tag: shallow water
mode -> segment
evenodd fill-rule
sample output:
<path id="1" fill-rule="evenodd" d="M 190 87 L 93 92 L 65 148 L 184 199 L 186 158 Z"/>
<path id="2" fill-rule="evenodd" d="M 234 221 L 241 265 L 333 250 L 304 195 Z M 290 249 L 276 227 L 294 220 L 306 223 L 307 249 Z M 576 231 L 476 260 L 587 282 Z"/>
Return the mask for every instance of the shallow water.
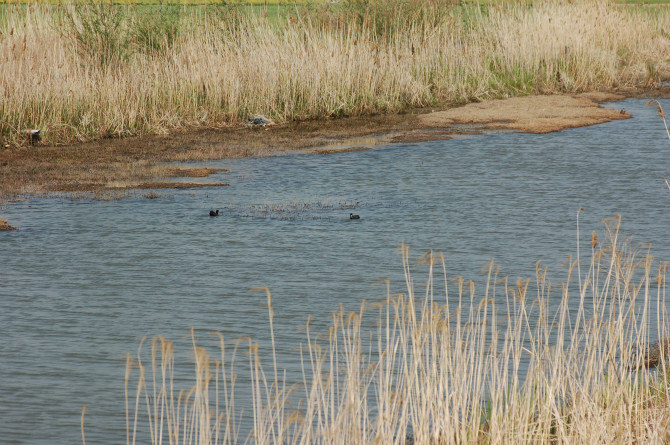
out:
<path id="1" fill-rule="evenodd" d="M 231 186 L 190 191 L 159 191 L 159 199 L 134 198 L 107 202 L 50 198 L 11 203 L 1 213 L 21 231 L 0 233 L 0 396 L 0 436 L 2 443 L 79 443 L 81 407 L 86 405 L 86 439 L 88 443 L 119 443 L 125 441 L 124 387 L 125 353 L 135 354 L 142 337 L 165 336 L 187 350 L 191 326 L 200 340 L 212 343 L 208 333 L 216 330 L 230 339 L 249 335 L 266 346 L 269 330 L 264 293 L 248 291 L 252 286 L 268 286 L 272 291 L 280 366 L 294 372 L 299 366 L 296 350 L 305 337 L 301 329 L 310 314 L 316 316 L 312 330 L 322 332 L 338 303 L 356 311 L 363 299 L 374 300 L 385 297 L 385 287 L 373 286 L 379 279 L 392 278 L 392 290 L 403 290 L 402 269 L 398 248 L 403 242 L 410 246 L 415 259 L 430 248 L 445 253 L 449 275 L 481 280 L 488 262 L 494 257 L 505 275 L 533 278 L 537 260 L 550 267 L 550 278 L 557 283 L 566 276 L 564 261 L 576 250 L 576 212 L 581 207 L 582 247 L 589 246 L 591 230 L 603 237 L 602 219 L 621 213 L 624 233 L 651 245 L 654 257 L 670 260 L 670 192 L 662 180 L 670 177 L 670 143 L 656 111 L 640 99 L 607 105 L 633 112 L 633 119 L 546 135 L 498 133 L 417 144 L 383 146 L 372 150 L 323 155 L 295 154 L 270 158 L 227 161 L 208 164 L 231 170 L 215 177 Z M 414 264 L 417 284 L 426 279 L 425 269 Z M 207 216 L 211 208 L 223 211 L 217 219 Z M 350 211 L 362 216 L 358 222 L 348 220 Z"/>

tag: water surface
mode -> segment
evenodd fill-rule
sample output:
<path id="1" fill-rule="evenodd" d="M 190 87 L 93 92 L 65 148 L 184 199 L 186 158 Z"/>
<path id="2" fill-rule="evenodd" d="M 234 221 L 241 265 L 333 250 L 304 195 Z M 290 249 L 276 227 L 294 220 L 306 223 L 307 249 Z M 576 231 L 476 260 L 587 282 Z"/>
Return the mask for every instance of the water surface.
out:
<path id="1" fill-rule="evenodd" d="M 339 304 L 356 311 L 363 299 L 374 300 L 385 297 L 385 288 L 372 285 L 380 279 L 391 278 L 393 291 L 403 290 L 402 269 L 398 248 L 403 242 L 411 247 L 414 259 L 429 249 L 445 253 L 449 276 L 463 275 L 481 282 L 486 265 L 494 257 L 505 275 L 533 278 L 537 260 L 549 267 L 552 282 L 565 278 L 564 262 L 576 249 L 576 212 L 581 207 L 582 248 L 589 246 L 591 230 L 603 236 L 601 220 L 621 213 L 624 233 L 652 246 L 652 255 L 670 260 L 670 192 L 662 180 L 670 177 L 670 143 L 656 111 L 637 99 L 607 105 L 631 111 L 632 119 L 545 135 L 498 133 L 416 144 L 383 146 L 372 150 L 324 155 L 295 154 L 270 158 L 224 161 L 208 164 L 231 170 L 216 177 L 231 186 L 190 191 L 159 191 L 160 199 L 133 198 L 117 201 L 88 201 L 54 197 L 10 203 L 1 214 L 22 230 L 0 233 L 0 396 L 0 435 L 4 444 L 78 443 L 81 407 L 87 405 L 86 430 L 88 443 L 115 444 L 125 441 L 123 383 L 126 353 L 135 354 L 141 338 L 163 335 L 187 351 L 191 327 L 204 343 L 211 344 L 210 331 L 218 331 L 228 338 L 251 336 L 266 346 L 269 330 L 265 294 L 248 290 L 255 285 L 272 289 L 280 366 L 293 372 L 300 369 L 296 351 L 305 334 L 301 329 L 310 314 L 315 315 L 314 330 L 323 330 Z M 413 264 L 418 284 L 425 279 L 425 268 Z M 224 215 L 210 219 L 208 211 L 219 208 Z M 360 221 L 349 221 L 350 211 L 360 215 Z"/>

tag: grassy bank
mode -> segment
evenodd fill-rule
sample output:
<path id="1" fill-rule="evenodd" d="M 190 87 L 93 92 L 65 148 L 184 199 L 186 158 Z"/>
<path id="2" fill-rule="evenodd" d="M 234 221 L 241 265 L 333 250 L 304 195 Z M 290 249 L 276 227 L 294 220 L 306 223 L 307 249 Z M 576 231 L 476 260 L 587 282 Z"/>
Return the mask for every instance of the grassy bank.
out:
<path id="1" fill-rule="evenodd" d="M 353 0 L 344 3 L 281 7 L 274 18 L 264 13 L 243 13 L 234 5 L 187 7 L 172 5 L 155 6 L 149 15 L 145 7 L 97 4 L 7 6 L 0 29 L 0 137 L 3 145 L 26 144 L 25 129 L 41 129 L 43 143 L 61 143 L 127 135 L 161 133 L 184 126 L 223 126 L 244 121 L 249 114 L 264 114 L 277 121 L 398 112 L 414 107 L 465 102 L 505 96 L 650 86 L 667 74 L 665 63 L 670 57 L 670 13 L 664 10 L 638 11 L 619 8 L 607 2 L 537 3 L 533 6 L 454 6 L 446 0 L 418 4 L 396 0 L 365 2 Z"/>
<path id="2" fill-rule="evenodd" d="M 403 247 L 406 290 L 373 305 L 364 303 L 358 313 L 335 312 L 329 333 L 318 340 L 307 325 L 305 342 L 295 355 L 303 366 L 303 380 L 291 386 L 274 358 L 274 336 L 269 333 L 273 349 L 263 351 L 266 367 L 260 362 L 258 344 L 245 340 L 233 347 L 219 334 L 220 351 L 211 356 L 193 340 L 194 371 L 193 388 L 183 388 L 183 375 L 175 361 L 173 344 L 160 338 L 152 342 L 150 355 L 138 361 L 128 360 L 126 379 L 128 443 L 233 443 L 246 441 L 239 433 L 240 415 L 235 404 L 241 398 L 235 382 L 250 379 L 248 398 L 253 400 L 251 443 L 404 443 L 409 436 L 417 443 L 666 443 L 670 419 L 669 384 L 665 354 L 658 355 L 659 371 L 647 370 L 648 359 L 641 346 L 667 336 L 666 275 L 669 263 L 657 262 L 619 239 L 619 218 L 609 220 L 603 233 L 582 240 L 582 251 L 590 251 L 590 261 L 569 260 L 569 278 L 558 286 L 552 284 L 547 270 L 538 265 L 535 280 L 507 281 L 491 264 L 487 287 L 479 289 L 461 277 L 449 277 L 443 256 L 430 253 L 419 259 L 428 276 L 425 284 L 414 284 L 417 265 Z M 377 326 L 369 331 L 364 321 L 369 314 L 376 314 Z M 272 330 L 272 302 L 268 291 L 270 324 Z"/>

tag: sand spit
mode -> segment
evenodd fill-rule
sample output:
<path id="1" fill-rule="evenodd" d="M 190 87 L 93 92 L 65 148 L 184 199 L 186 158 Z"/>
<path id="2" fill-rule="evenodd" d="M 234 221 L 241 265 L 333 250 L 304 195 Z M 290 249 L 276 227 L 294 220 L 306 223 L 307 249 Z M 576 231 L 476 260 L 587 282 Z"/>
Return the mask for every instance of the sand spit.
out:
<path id="1" fill-rule="evenodd" d="M 586 126 L 633 117 L 623 109 L 619 110 L 601 107 L 598 102 L 622 100 L 623 96 L 604 93 L 587 93 L 573 96 L 561 95 L 519 97 L 468 104 L 462 107 L 421 115 L 416 118 L 417 124 L 422 128 L 438 128 L 462 125 L 472 126 L 477 129 L 494 130 L 509 130 L 540 134 L 554 132 L 566 129 Z"/>

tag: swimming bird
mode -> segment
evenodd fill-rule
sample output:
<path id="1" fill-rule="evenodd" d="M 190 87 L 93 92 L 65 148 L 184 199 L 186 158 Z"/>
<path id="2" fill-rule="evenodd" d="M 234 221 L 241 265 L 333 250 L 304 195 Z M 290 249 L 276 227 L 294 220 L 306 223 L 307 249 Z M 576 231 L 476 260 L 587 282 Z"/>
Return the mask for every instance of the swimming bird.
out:
<path id="1" fill-rule="evenodd" d="M 359 215 L 355 215 L 352 213 L 350 213 L 350 219 L 360 219 L 360 216 Z"/>
<path id="2" fill-rule="evenodd" d="M 209 214 L 211 218 L 212 217 L 217 216 L 219 215 L 219 211 L 217 208 L 216 213 L 214 210 L 210 210 Z"/>

